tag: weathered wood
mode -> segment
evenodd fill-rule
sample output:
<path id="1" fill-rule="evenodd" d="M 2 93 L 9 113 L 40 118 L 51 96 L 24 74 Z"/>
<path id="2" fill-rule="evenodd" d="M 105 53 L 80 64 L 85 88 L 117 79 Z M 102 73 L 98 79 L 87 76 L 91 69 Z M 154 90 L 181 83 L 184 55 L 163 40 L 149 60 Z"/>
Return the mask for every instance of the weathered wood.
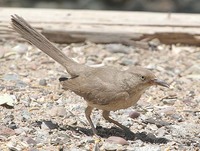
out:
<path id="1" fill-rule="evenodd" d="M 16 37 L 16 33 L 12 31 L 12 29 L 8 28 L 10 20 L 10 15 L 17 14 L 23 17 L 39 30 L 49 39 L 54 42 L 62 43 L 81 42 L 88 40 L 98 43 L 120 43 L 137 46 L 143 47 L 147 47 L 146 41 L 148 41 L 155 38 L 159 39 L 162 43 L 169 44 L 173 44 L 180 43 L 194 45 L 200 45 L 200 15 L 196 14 L 170 14 L 166 13 L 134 12 L 108 11 L 75 10 L 41 9 L 7 8 L 0 8 L 0 38 L 11 38 Z"/>

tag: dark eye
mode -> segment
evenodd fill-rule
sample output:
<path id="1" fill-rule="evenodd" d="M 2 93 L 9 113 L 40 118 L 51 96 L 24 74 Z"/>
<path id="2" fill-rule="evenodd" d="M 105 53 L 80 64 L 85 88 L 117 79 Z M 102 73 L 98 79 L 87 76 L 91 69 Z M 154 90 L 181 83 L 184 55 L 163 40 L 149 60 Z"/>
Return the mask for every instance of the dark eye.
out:
<path id="1" fill-rule="evenodd" d="M 145 76 L 141 76 L 141 80 L 144 81 L 146 79 Z"/>

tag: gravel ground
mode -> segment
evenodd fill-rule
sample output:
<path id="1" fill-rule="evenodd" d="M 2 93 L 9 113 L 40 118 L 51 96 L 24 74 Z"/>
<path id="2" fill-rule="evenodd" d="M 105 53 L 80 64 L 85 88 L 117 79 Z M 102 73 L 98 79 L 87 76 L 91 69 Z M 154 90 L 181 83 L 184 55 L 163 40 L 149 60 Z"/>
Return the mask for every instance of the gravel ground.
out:
<path id="1" fill-rule="evenodd" d="M 98 146 L 102 150 L 163 151 L 179 150 L 184 151 L 188 150 L 197 151 L 200 147 L 200 52 L 200 47 L 196 47 L 176 45 L 170 46 L 158 44 L 155 49 L 144 50 L 137 48 L 129 47 L 118 44 L 110 44 L 104 45 L 87 42 L 82 44 L 58 45 L 67 55 L 81 63 L 84 63 L 90 66 L 101 66 L 106 65 L 115 66 L 118 68 L 126 69 L 129 65 L 138 65 L 152 69 L 159 78 L 164 80 L 172 86 L 169 89 L 160 87 L 151 87 L 142 97 L 136 106 L 131 107 L 125 110 L 121 110 L 111 113 L 112 117 L 130 128 L 134 133 L 127 137 L 122 130 L 107 122 L 101 116 L 101 111 L 95 110 L 92 117 L 101 139 L 94 138 L 90 127 L 84 115 L 85 101 L 80 97 L 69 91 L 63 91 L 58 81 L 59 76 L 67 75 L 63 67 L 56 63 L 39 50 L 25 42 L 14 41 L 1 41 L 0 50 L 0 119 L 0 150 L 11 150 L 48 151 L 62 150 L 67 151 L 97 150 Z"/>

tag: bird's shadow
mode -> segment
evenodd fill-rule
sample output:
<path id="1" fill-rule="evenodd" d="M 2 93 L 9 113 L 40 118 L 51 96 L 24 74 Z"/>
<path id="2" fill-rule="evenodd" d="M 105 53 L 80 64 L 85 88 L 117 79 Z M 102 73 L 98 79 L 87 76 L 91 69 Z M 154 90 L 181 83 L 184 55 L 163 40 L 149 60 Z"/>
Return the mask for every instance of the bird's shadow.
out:
<path id="1" fill-rule="evenodd" d="M 111 136 L 116 136 L 121 137 L 127 140 L 136 140 L 138 139 L 144 142 L 159 144 L 164 144 L 168 142 L 169 142 L 169 140 L 165 138 L 160 137 L 156 137 L 155 135 L 151 133 L 141 132 L 134 133 L 130 130 L 127 132 L 117 127 L 106 128 L 101 126 L 97 126 L 96 128 L 97 132 L 98 135 L 103 138 L 107 138 Z M 61 129 L 66 131 L 67 130 L 73 131 L 77 133 L 82 133 L 88 136 L 93 136 L 93 133 L 91 129 L 88 129 L 83 127 L 75 126 L 71 126 L 67 125 L 61 128 Z"/>
<path id="2" fill-rule="evenodd" d="M 169 142 L 169 140 L 165 138 L 160 137 L 156 137 L 155 135 L 151 133 L 141 132 L 133 133 L 131 130 L 125 131 L 117 127 L 106 128 L 101 126 L 97 126 L 96 128 L 97 132 L 98 135 L 103 138 L 107 138 L 111 136 L 116 136 L 121 137 L 127 140 L 136 140 L 138 139 L 143 141 L 144 142 L 152 143 L 161 144 Z M 83 127 L 67 125 L 61 125 L 55 124 L 51 121 L 47 121 L 43 120 L 42 121 L 38 121 L 34 122 L 34 126 L 39 126 L 40 128 L 43 121 L 47 126 L 48 126 L 50 130 L 53 129 L 57 129 L 63 131 L 70 131 L 81 134 L 84 134 L 88 136 L 93 136 L 93 133 L 91 129 L 88 129 Z"/>

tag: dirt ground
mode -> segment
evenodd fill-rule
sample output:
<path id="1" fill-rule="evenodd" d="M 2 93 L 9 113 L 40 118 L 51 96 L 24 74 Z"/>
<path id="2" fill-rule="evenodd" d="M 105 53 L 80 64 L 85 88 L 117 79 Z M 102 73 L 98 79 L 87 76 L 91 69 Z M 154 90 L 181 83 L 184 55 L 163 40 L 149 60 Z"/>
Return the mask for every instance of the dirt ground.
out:
<path id="1" fill-rule="evenodd" d="M 59 83 L 58 78 L 67 74 L 62 66 L 56 63 L 42 52 L 33 46 L 25 42 L 21 42 L 14 40 L 6 41 L 2 40 L 0 43 L 0 106 L 0 150 L 4 151 L 11 150 L 48 151 L 62 150 L 66 151 L 70 150 L 74 151 L 93 150 L 99 146 L 100 150 L 165 151 L 177 150 L 184 151 L 197 151 L 200 147 L 200 47 L 173 45 L 171 46 L 159 44 L 154 47 L 149 46 L 149 50 L 125 46 L 120 44 L 96 44 L 88 42 L 79 44 L 61 45 L 56 44 L 65 54 L 81 63 L 96 67 L 104 65 L 114 66 L 120 69 L 125 69 L 131 65 L 140 66 L 148 68 L 154 72 L 156 76 L 170 84 L 170 88 L 158 87 L 152 87 L 142 96 L 137 105 L 124 110 L 121 110 L 111 113 L 112 117 L 124 125 L 130 128 L 133 133 L 131 137 L 125 135 L 125 133 L 114 125 L 105 121 L 101 115 L 101 111 L 95 110 L 92 117 L 93 121 L 97 127 L 98 133 L 101 137 L 101 139 L 94 138 L 90 127 L 84 115 L 84 111 L 86 104 L 82 98 L 69 91 L 63 91 Z M 140 113 L 140 117 L 129 116 Z"/>

